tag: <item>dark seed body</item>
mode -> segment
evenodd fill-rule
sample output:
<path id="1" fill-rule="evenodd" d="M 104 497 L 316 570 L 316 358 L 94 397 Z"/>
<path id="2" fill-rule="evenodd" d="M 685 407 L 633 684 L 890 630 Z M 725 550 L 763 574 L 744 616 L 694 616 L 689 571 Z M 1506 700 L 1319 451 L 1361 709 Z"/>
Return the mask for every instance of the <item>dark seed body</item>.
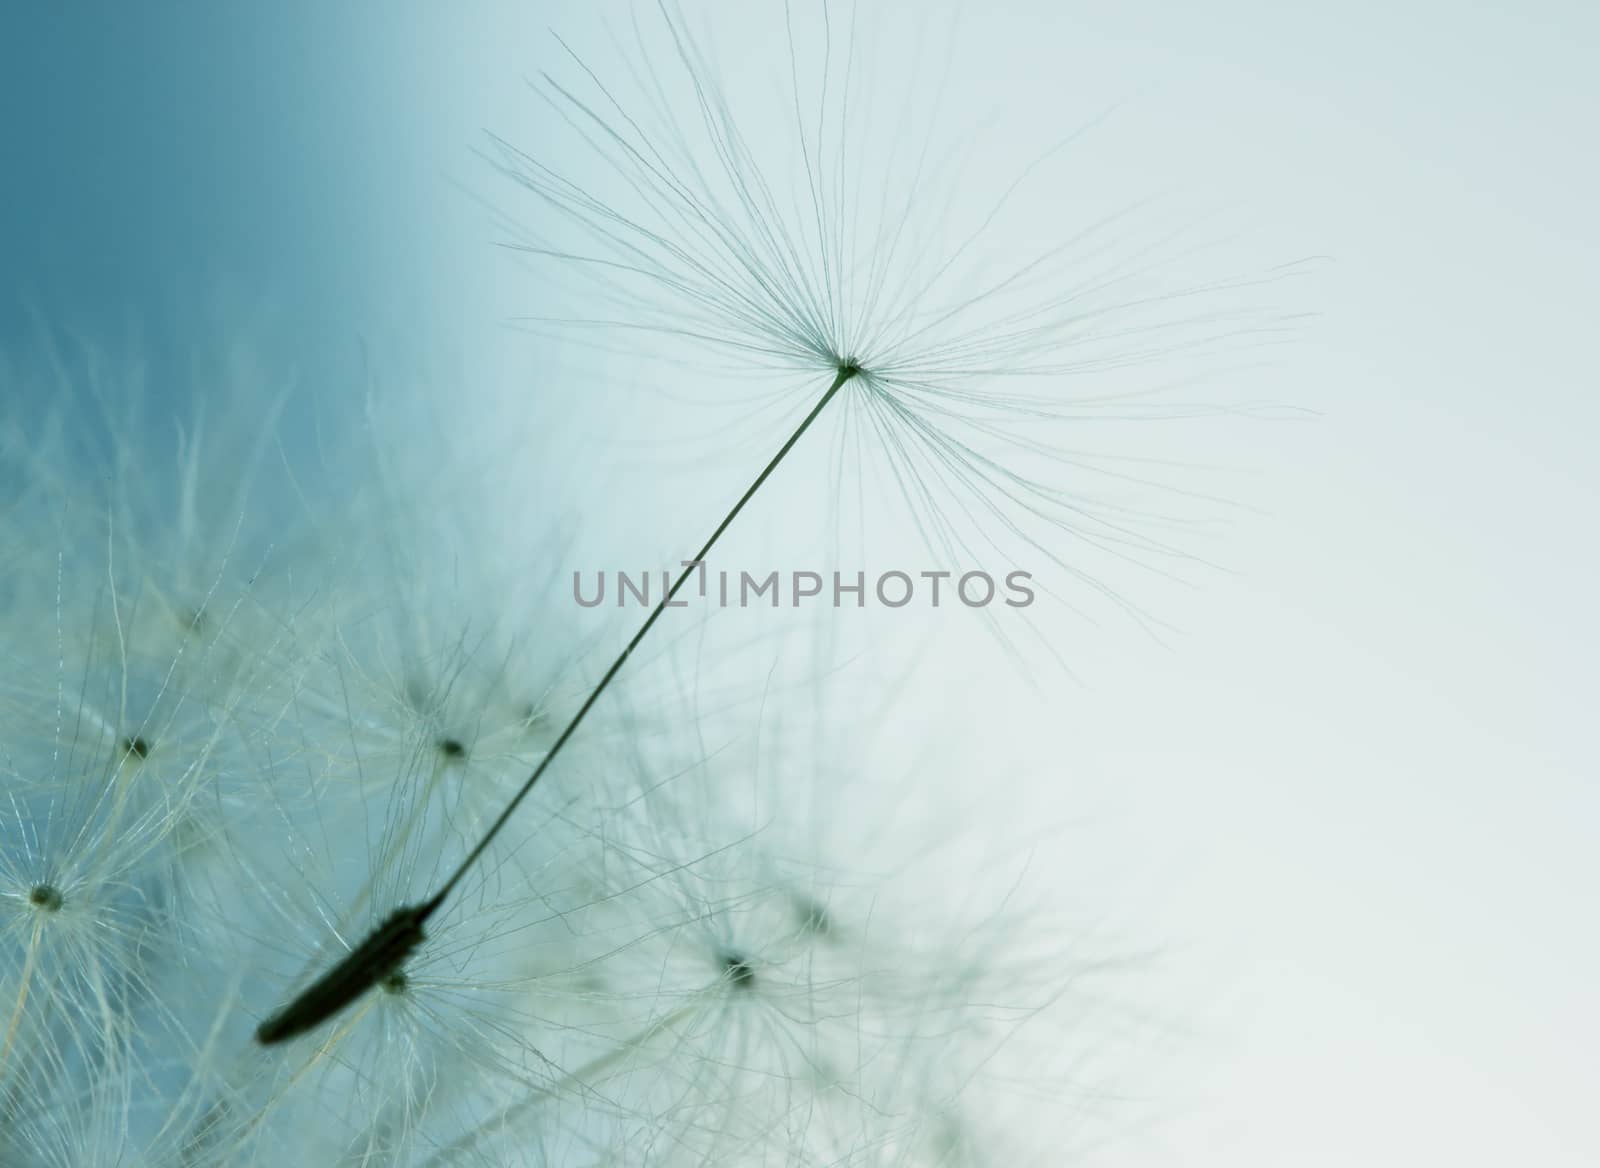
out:
<path id="1" fill-rule="evenodd" d="M 257 1041 L 264 1045 L 271 1045 L 294 1037 L 318 1025 L 342 1009 L 363 993 L 397 972 L 399 967 L 424 938 L 423 923 L 430 910 L 426 904 L 399 908 L 342 960 L 285 1007 L 260 1025 L 256 1032 Z"/>

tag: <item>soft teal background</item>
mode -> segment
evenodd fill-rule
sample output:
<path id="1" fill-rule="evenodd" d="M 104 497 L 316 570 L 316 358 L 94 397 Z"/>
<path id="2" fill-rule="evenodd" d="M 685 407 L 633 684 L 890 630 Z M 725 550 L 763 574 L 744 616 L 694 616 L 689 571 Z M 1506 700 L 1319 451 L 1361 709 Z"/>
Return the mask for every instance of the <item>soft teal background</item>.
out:
<path id="1" fill-rule="evenodd" d="M 1130 869 L 1129 919 L 1176 937 L 1170 1001 L 1179 1004 L 1168 1123 L 1107 1147 L 1102 1163 L 1136 1166 L 1583 1165 L 1600 1162 L 1592 1089 L 1600 1070 L 1600 945 L 1592 920 L 1600 773 L 1594 741 L 1598 379 L 1593 340 L 1600 297 L 1600 176 L 1591 141 L 1600 118 L 1600 18 L 1588 3 L 1060 4 L 1010 2 L 969 5 L 961 69 L 1026 104 L 1005 126 L 1024 152 L 1091 108 L 1124 98 L 1125 182 L 1130 197 L 1177 183 L 1248 209 L 1256 251 L 1332 257 L 1306 298 L 1320 313 L 1274 396 L 1323 412 L 1320 421 L 1205 431 L 1206 458 L 1253 469 L 1232 494 L 1265 507 L 1216 553 L 1237 575 L 1160 602 L 1184 634 L 1159 647 L 1118 626 L 1072 632 L 1082 683 L 1047 705 L 1007 692 L 988 715 L 1041 758 L 1065 759 L 1064 810 L 1091 788 L 1106 811 L 1096 844 Z M 585 27 L 591 6 L 479 2 L 461 5 L 12 5 L 2 17 L 0 84 L 6 160 L 0 192 L 0 335 L 21 335 L 29 305 L 86 323 L 165 320 L 214 282 L 274 306 L 312 352 L 371 335 L 444 350 L 518 307 L 520 280 L 468 192 L 501 190 L 468 151 L 482 129 L 536 139 L 539 113 L 518 79 L 550 51 L 547 25 Z"/>
<path id="2" fill-rule="evenodd" d="M 176 339 L 210 310 L 244 330 L 269 317 L 304 355 L 353 351 L 358 333 L 425 317 L 433 300 L 430 213 L 443 167 L 455 161 L 410 131 L 408 109 L 428 103 L 419 86 L 427 56 L 396 7 L 289 2 L 269 4 L 151 3 L 9 4 L 0 15 L 0 115 L 6 154 L 0 190 L 0 340 L 28 337 L 35 313 L 101 339 L 136 332 L 155 356 L 171 355 Z"/>

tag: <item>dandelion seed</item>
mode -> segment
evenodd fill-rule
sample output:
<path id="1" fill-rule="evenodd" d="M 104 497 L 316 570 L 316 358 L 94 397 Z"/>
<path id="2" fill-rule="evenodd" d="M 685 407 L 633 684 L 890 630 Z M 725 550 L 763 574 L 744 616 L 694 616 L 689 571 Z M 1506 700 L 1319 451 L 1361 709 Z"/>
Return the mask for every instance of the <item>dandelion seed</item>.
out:
<path id="1" fill-rule="evenodd" d="M 895 791 L 854 742 L 828 764 L 816 744 L 843 738 L 834 717 L 735 761 L 715 718 L 630 692 L 631 717 L 602 724 L 665 608 L 695 569 L 686 568 L 619 655 L 589 664 L 587 640 L 539 610 L 514 555 L 554 561 L 543 523 L 484 524 L 509 499 L 548 497 L 505 485 L 475 496 L 448 475 L 450 433 L 371 402 L 360 437 L 329 428 L 350 492 L 287 483 L 292 523 L 244 518 L 247 491 L 211 491 L 243 467 L 292 463 L 253 407 L 241 425 L 185 423 L 169 459 L 97 381 L 95 399 L 112 403 L 102 443 L 37 445 L 0 473 L 23 484 L 19 509 L 0 508 L 0 549 L 26 566 L 0 580 L 0 603 L 57 618 L 22 621 L 0 650 L 0 774 L 11 802 L 0 873 L 0 1162 L 52 1168 L 137 1160 L 154 1164 L 894 1164 L 1013 1162 L 1009 1112 L 986 1105 L 1036 1077 L 1016 1035 L 1086 969 L 1058 922 L 1016 917 L 992 856 L 946 870 L 917 814 L 941 798 L 926 769 Z M 587 275 L 618 312 L 547 322 L 617 348 L 653 332 L 680 355 L 718 349 L 740 373 L 768 372 L 787 436 L 699 551 L 703 560 L 803 443 L 868 437 L 937 542 L 1009 532 L 1078 562 L 1025 516 L 1074 531 L 1085 545 L 1159 557 L 1119 500 L 1090 499 L 1050 477 L 1062 465 L 1133 486 L 1032 426 L 1164 412 L 1112 387 L 1072 399 L 1005 389 L 1019 378 L 1113 377 L 1125 363 L 1247 334 L 1222 318 L 1162 321 L 1162 305 L 1127 294 L 1094 232 L 1022 270 L 974 263 L 984 230 L 951 249 L 920 230 L 938 166 L 823 143 L 857 121 L 829 103 L 867 76 L 854 51 L 823 59 L 818 103 L 791 74 L 801 184 L 757 162 L 758 136 L 668 3 L 669 50 L 628 67 L 648 98 L 641 107 L 580 62 L 600 97 L 551 82 L 546 92 L 655 217 L 640 217 L 544 164 L 512 160 L 532 190 L 590 235 L 591 249 L 530 252 Z M 665 685 L 740 708 L 793 705 L 795 687 L 727 685 L 719 662 Z M 544 821 L 504 830 L 559 754 L 566 788 Z M 1052 263 L 1089 258 L 1070 295 L 1038 295 Z M 68 509 L 86 469 L 111 469 L 109 497 Z M 912 194 L 857 176 L 866 162 L 910 180 Z M 690 118 L 675 119 L 667 90 L 688 87 Z M 171 464 L 178 495 L 158 489 L 156 468 Z M 539 462 L 508 434 L 515 465 Z"/>
<path id="2" fill-rule="evenodd" d="M 852 362 L 840 366 L 829 388 L 717 526 L 698 553 L 684 567 L 665 594 L 551 744 L 547 753 L 461 862 L 426 903 L 411 909 L 400 909 L 305 994 L 276 1015 L 256 1033 L 263 1044 L 279 1041 L 321 1024 L 370 988 L 386 970 L 372 963 L 372 958 L 388 952 L 393 940 L 384 941 L 385 934 L 396 929 L 403 914 L 413 914 L 417 943 L 421 943 L 421 925 L 444 901 L 502 831 L 525 798 L 530 793 L 695 571 L 694 565 L 705 560 L 725 532 L 787 456 L 843 385 L 861 372 Z"/>
<path id="3" fill-rule="evenodd" d="M 637 308 L 639 283 L 669 295 L 680 318 L 645 311 L 633 319 L 579 322 L 701 339 L 769 362 L 828 372 L 830 383 L 684 567 L 521 785 L 428 902 L 437 908 L 490 846 L 720 539 L 842 391 L 876 433 L 893 473 L 911 497 L 932 504 L 938 491 L 949 493 L 975 533 L 997 548 L 996 533 L 1009 533 L 1107 596 L 1114 593 L 1020 526 L 1008 505 L 1104 551 L 1171 551 L 1166 545 L 1135 534 L 1121 511 L 1095 513 L 1074 495 L 1036 480 L 983 451 L 984 439 L 1023 459 L 1048 449 L 1026 429 L 1044 421 L 1081 418 L 1108 399 L 1104 394 L 1060 402 L 988 388 L 985 383 L 1013 376 L 1067 376 L 1103 371 L 1149 353 L 1117 348 L 1127 334 L 1167 336 L 1174 352 L 1194 346 L 1192 317 L 1141 319 L 1138 314 L 1216 287 L 1139 297 L 1122 291 L 1123 278 L 1099 274 L 1061 298 L 1037 292 L 1039 271 L 1072 249 L 1074 239 L 997 276 L 962 265 L 1027 174 L 1008 187 L 976 230 L 930 268 L 915 267 L 924 283 L 895 304 L 885 257 L 872 249 L 854 255 L 849 215 L 828 177 L 822 153 L 829 78 L 825 56 L 822 107 L 813 135 L 801 115 L 798 145 L 811 214 L 787 219 L 715 77 L 673 6 L 661 0 L 658 9 L 696 103 L 717 170 L 704 170 L 678 128 L 669 128 L 659 145 L 642 130 L 640 119 L 579 57 L 567 50 L 595 94 L 587 100 L 546 74 L 546 98 L 602 160 L 653 208 L 651 221 L 629 217 L 547 164 L 500 142 L 505 170 L 587 234 L 596 251 L 585 254 L 528 244 L 528 252 L 599 274 L 604 289 Z M 338 989 L 302 1015 L 317 1025 L 370 987 L 376 975 L 335 978 Z M 952 552 L 963 536 L 931 505 L 922 531 L 929 544 Z M 848 94 L 855 59 L 851 53 L 842 84 Z M 797 117 L 803 107 L 797 81 L 793 93 Z M 650 84 L 661 84 L 652 66 L 644 66 Z M 1110 301 L 1093 299 L 1110 287 Z"/>

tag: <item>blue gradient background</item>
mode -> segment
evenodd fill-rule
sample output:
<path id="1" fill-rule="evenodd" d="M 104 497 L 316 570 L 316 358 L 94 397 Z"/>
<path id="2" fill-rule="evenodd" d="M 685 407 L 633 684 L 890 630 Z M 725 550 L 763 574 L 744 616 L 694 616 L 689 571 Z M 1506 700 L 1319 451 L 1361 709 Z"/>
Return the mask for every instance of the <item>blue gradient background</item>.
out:
<path id="1" fill-rule="evenodd" d="M 357 332 L 424 318 L 432 309 L 430 204 L 439 197 L 442 162 L 431 142 L 411 133 L 409 110 L 426 103 L 412 31 L 378 5 L 329 5 L 294 0 L 279 4 L 8 4 L 0 44 L 0 103 L 5 123 L 6 179 L 0 186 L 0 338 L 27 336 L 34 311 L 87 333 L 119 335 L 134 327 L 158 360 L 184 319 L 218 297 L 244 316 L 265 310 L 304 354 L 353 347 Z"/>

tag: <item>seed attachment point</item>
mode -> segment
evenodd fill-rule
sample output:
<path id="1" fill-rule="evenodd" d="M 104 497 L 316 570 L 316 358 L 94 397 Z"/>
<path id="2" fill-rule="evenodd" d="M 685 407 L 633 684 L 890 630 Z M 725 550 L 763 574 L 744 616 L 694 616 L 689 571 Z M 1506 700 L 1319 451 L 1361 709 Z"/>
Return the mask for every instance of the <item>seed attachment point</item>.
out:
<path id="1" fill-rule="evenodd" d="M 754 964 L 751 959 L 742 954 L 730 951 L 721 954 L 719 958 L 724 978 L 736 989 L 747 992 L 754 990 L 755 976 Z"/>

